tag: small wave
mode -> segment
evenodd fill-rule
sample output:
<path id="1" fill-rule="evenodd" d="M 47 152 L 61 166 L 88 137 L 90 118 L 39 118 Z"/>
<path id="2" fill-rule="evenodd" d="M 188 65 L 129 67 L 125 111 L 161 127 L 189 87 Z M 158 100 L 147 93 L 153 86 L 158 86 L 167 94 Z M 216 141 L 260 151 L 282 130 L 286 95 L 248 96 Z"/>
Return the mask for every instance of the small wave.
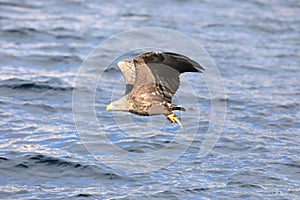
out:
<path id="1" fill-rule="evenodd" d="M 16 29 L 7 29 L 2 32 L 5 32 L 11 34 L 27 35 L 31 35 L 29 34 L 38 32 L 38 30 L 33 28 L 20 28 Z"/>
<path id="2" fill-rule="evenodd" d="M 25 8 L 30 8 L 28 9 L 32 8 L 30 9 L 36 8 L 40 8 L 40 6 L 26 3 L 22 2 L 24 3 L 20 3 L 6 2 L 0 2 L 0 6 L 6 7 L 10 7 Z"/>
<path id="3" fill-rule="evenodd" d="M 22 37 L 23 39 L 28 38 L 34 37 L 39 38 L 46 36 L 50 35 L 49 34 L 47 31 L 41 30 L 34 28 L 30 28 L 24 27 L 22 28 L 12 28 L 3 30 L 4 37 L 7 38 L 16 39 L 14 38 Z"/>
<path id="4" fill-rule="evenodd" d="M 211 188 L 202 187 L 204 188 L 194 188 L 186 189 L 185 191 L 189 192 L 190 193 L 200 193 L 204 191 L 207 191 Z"/>
<path id="5" fill-rule="evenodd" d="M 35 162 L 33 163 L 41 163 L 50 166 L 68 166 L 72 168 L 83 168 L 85 167 L 78 163 L 75 163 L 63 160 L 59 158 L 55 158 L 46 156 L 44 155 L 39 154 L 37 155 L 30 155 L 26 156 L 28 160 L 31 160 Z"/>
<path id="6" fill-rule="evenodd" d="M 0 157 L 0 163 L 2 161 L 6 161 L 10 159 L 4 157 Z"/>
<path id="7" fill-rule="evenodd" d="M 96 197 L 94 195 L 81 193 L 75 196 L 80 198 L 83 197 L 85 198 L 90 197 Z"/>
<path id="8" fill-rule="evenodd" d="M 95 180 L 100 181 L 104 181 L 109 180 L 116 179 L 120 181 L 124 179 L 125 182 L 129 180 L 129 178 L 124 178 L 112 172 L 108 169 L 103 168 L 98 165 L 84 164 L 78 162 L 56 157 L 40 154 L 27 154 L 22 156 L 18 155 L 7 158 L 2 156 L 0 159 L 0 167 L 3 173 L 7 177 L 22 177 L 22 179 L 36 179 L 37 177 L 40 179 L 46 178 L 47 179 L 56 179 L 60 177 L 86 177 L 84 178 L 90 177 Z"/>
<path id="9" fill-rule="evenodd" d="M 0 87 L 2 90 L 6 88 L 8 89 L 17 90 L 47 90 L 64 91 L 71 90 L 74 88 L 68 85 L 64 82 L 57 78 L 52 78 L 48 80 L 42 81 L 35 81 L 27 80 L 16 78 L 10 78 L 12 79 L 8 79 L 0 81 Z"/>
<path id="10" fill-rule="evenodd" d="M 278 105 L 278 108 L 281 108 L 289 110 L 290 109 L 295 109 L 300 108 L 300 104 L 298 103 L 284 103 L 280 105 Z"/>
<path id="11" fill-rule="evenodd" d="M 107 171 L 104 169 L 98 167 L 100 166 L 90 165 L 84 165 L 80 163 L 63 159 L 61 158 L 49 156 L 41 154 L 28 154 L 20 157 L 9 159 L 0 156 L 0 162 L 2 166 L 7 166 L 6 169 L 13 167 L 18 171 L 22 169 L 23 170 L 28 170 L 33 171 L 31 170 L 37 171 L 35 175 L 39 176 L 40 171 L 40 175 L 52 177 L 54 178 L 61 175 L 66 176 L 80 176 L 91 177 L 101 179 L 123 179 L 118 175 Z"/>
<path id="12" fill-rule="evenodd" d="M 72 169 L 75 174 L 76 170 L 80 170 L 82 174 L 84 170 L 87 174 L 85 175 L 97 176 L 97 171 L 101 170 L 98 166 L 88 165 L 84 165 L 77 162 L 65 160 L 65 159 L 54 157 L 48 156 L 41 154 L 36 154 L 32 155 L 26 155 L 25 158 L 26 158 L 24 162 L 33 165 L 37 165 L 48 166 L 53 169 L 58 168 L 56 167 L 65 169 L 68 168 Z M 113 179 L 118 178 L 120 177 L 116 174 L 109 172 L 102 171 L 101 176 L 103 176 L 109 179 Z"/>

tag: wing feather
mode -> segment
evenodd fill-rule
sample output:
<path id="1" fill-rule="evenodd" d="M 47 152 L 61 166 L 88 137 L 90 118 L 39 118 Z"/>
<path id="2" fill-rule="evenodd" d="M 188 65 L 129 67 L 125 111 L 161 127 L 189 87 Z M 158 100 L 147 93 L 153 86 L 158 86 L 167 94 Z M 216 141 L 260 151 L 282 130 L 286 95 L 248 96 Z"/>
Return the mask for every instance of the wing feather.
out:
<path id="1" fill-rule="evenodd" d="M 125 95 L 129 93 L 132 89 L 135 81 L 136 72 L 135 71 L 135 67 L 133 61 L 133 59 L 126 59 L 119 61 L 118 64 L 117 64 L 122 73 L 125 80 L 126 86 Z"/>
<path id="2" fill-rule="evenodd" d="M 180 84 L 180 80 L 179 77 L 181 73 L 188 72 L 201 72 L 205 69 L 200 66 L 197 62 L 185 56 L 178 54 L 170 52 L 146 52 L 148 53 L 141 54 L 135 57 L 133 60 L 136 70 L 136 79 L 134 85 L 133 90 L 139 86 L 148 83 L 154 83 L 159 86 L 158 89 L 161 88 L 168 91 L 169 97 L 172 97 L 178 89 Z"/>

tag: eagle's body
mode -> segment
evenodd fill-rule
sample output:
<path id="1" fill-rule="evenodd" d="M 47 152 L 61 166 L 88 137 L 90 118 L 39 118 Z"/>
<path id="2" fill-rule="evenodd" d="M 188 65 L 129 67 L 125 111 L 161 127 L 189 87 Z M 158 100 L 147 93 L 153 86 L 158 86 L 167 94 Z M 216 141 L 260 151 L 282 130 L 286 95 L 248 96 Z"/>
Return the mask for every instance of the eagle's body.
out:
<path id="1" fill-rule="evenodd" d="M 204 69 L 196 62 L 183 55 L 167 52 L 146 52 L 148 53 L 141 54 L 132 59 L 121 60 L 118 64 L 118 66 L 122 72 L 126 83 L 126 91 L 123 97 L 107 106 L 107 110 L 111 109 L 130 112 L 136 114 L 145 116 L 162 114 L 166 116 L 170 122 L 177 122 L 181 127 L 181 124 L 177 116 L 171 111 L 176 110 L 185 110 L 185 108 L 172 104 L 172 98 L 179 87 L 180 82 L 179 77 L 181 73 L 188 72 L 200 72 Z"/>

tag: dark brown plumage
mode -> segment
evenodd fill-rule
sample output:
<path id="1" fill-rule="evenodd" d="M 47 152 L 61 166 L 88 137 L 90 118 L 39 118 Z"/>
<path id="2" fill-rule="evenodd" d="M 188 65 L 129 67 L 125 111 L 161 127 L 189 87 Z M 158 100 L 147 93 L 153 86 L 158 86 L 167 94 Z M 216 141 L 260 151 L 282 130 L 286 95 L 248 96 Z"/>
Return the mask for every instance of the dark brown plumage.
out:
<path id="1" fill-rule="evenodd" d="M 196 62 L 185 56 L 179 54 L 168 52 L 148 52 L 139 55 L 132 59 L 121 60 L 118 64 L 118 66 L 122 72 L 126 83 L 126 89 L 125 94 L 123 97 L 107 106 L 107 110 L 111 109 L 125 111 L 144 116 L 163 114 L 167 117 L 170 122 L 177 122 L 182 127 L 178 117 L 171 111 L 176 110 L 185 110 L 185 108 L 172 104 L 172 99 L 179 87 L 180 83 L 179 77 L 181 73 L 190 72 L 201 72 L 205 69 Z"/>

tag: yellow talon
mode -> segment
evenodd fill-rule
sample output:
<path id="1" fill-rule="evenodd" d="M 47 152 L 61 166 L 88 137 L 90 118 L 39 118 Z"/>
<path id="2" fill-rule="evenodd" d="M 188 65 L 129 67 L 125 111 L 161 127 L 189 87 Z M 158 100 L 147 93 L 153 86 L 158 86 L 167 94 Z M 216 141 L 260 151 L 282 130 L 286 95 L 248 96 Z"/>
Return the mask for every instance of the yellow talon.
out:
<path id="1" fill-rule="evenodd" d="M 174 122 L 178 123 L 181 128 L 183 128 L 183 127 L 180 121 L 177 116 L 173 113 L 172 113 L 168 115 L 167 116 L 167 120 L 168 118 L 169 122 L 174 123 Z"/>
<path id="2" fill-rule="evenodd" d="M 179 118 L 173 113 L 172 113 L 168 115 L 167 116 L 167 120 L 168 118 L 169 122 L 173 123 L 177 121 L 175 120 Z"/>

